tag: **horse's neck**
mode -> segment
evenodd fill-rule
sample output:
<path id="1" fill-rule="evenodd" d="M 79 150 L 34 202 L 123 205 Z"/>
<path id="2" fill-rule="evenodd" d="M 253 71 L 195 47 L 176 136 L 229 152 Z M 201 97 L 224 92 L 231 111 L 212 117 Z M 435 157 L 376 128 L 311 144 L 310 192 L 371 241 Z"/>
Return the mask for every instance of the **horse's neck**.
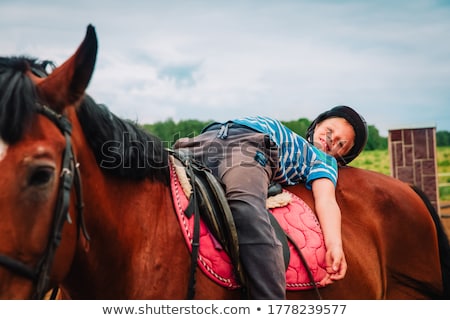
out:
<path id="1" fill-rule="evenodd" d="M 100 298 L 105 297 L 105 291 L 113 297 L 133 298 L 139 291 L 142 295 L 142 288 L 153 288 L 156 281 L 153 277 L 157 277 L 161 272 L 161 265 L 154 262 L 170 260 L 171 255 L 187 254 L 186 247 L 176 246 L 174 250 L 169 249 L 172 243 L 183 243 L 182 235 L 180 231 L 172 205 L 170 193 L 167 187 L 161 183 L 153 183 L 146 181 L 137 183 L 103 176 L 95 178 L 90 177 L 85 179 L 84 188 L 86 197 L 84 214 L 87 230 L 91 238 L 88 252 L 80 243 L 77 254 L 81 263 L 73 268 L 76 273 L 75 279 L 85 279 L 76 284 L 70 283 L 79 292 L 83 292 L 82 297 Z M 183 252 L 176 252 L 178 247 L 183 248 Z M 102 277 L 91 276 L 102 272 Z M 88 292 L 93 287 L 99 292 Z M 97 283 L 93 286 L 88 284 L 93 281 Z M 186 255 L 185 260 L 190 260 Z"/>
<path id="2" fill-rule="evenodd" d="M 161 272 L 166 273 L 156 261 L 169 261 L 172 255 L 184 256 L 183 261 L 189 261 L 188 253 L 185 246 L 177 246 L 172 250 L 168 249 L 172 243 L 184 243 L 173 207 L 170 189 L 167 185 L 147 179 L 134 181 L 109 175 L 98 166 L 92 152 L 88 148 L 77 145 L 77 157 L 80 167 L 84 199 L 84 217 L 87 231 L 91 239 L 86 250 L 86 244 L 80 241 L 72 271 L 66 286 L 69 293 L 77 292 L 81 296 L 73 298 L 102 298 L 106 296 L 132 298 L 138 294 L 142 296 L 162 295 L 154 285 L 156 277 L 162 277 Z M 143 288 L 152 288 L 156 292 L 142 293 Z M 74 137 L 74 143 L 84 144 Z M 102 277 L 94 276 L 102 272 Z M 112 288 L 110 283 L 116 283 Z M 89 285 L 94 281 L 96 285 Z"/>

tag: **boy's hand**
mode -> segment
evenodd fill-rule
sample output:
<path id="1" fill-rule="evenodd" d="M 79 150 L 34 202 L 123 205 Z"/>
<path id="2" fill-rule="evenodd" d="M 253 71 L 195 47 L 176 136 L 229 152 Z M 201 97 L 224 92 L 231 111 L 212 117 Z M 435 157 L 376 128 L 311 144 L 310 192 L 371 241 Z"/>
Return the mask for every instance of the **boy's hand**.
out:
<path id="1" fill-rule="evenodd" d="M 327 250 L 325 258 L 327 275 L 320 281 L 320 286 L 325 286 L 332 283 L 337 280 L 340 280 L 344 278 L 347 270 L 347 264 L 344 253 L 341 246 L 336 246 Z"/>

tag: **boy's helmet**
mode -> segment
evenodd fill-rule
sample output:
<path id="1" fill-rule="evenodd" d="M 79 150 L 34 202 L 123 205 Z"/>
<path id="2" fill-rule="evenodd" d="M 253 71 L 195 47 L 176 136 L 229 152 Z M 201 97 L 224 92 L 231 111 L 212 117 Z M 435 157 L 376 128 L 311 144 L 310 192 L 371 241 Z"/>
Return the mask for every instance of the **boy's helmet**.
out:
<path id="1" fill-rule="evenodd" d="M 359 155 L 364 148 L 367 142 L 368 138 L 368 129 L 367 124 L 365 120 L 361 115 L 351 108 L 347 106 L 336 106 L 331 109 L 320 114 L 310 125 L 307 130 L 306 135 L 307 140 L 311 143 L 313 143 L 313 137 L 315 128 L 317 124 L 323 121 L 328 118 L 337 117 L 346 119 L 352 126 L 355 132 L 355 141 L 354 145 L 350 151 L 345 155 L 341 157 L 337 160 L 340 165 L 345 165 L 349 163 Z"/>

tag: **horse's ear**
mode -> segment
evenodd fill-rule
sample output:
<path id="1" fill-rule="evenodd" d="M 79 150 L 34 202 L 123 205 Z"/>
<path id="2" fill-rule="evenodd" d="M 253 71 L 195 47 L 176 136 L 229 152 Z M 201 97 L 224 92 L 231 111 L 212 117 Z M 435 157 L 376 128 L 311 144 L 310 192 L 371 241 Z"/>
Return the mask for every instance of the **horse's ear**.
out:
<path id="1" fill-rule="evenodd" d="M 98 46 L 96 33 L 93 25 L 88 25 L 86 35 L 76 52 L 65 62 L 61 66 L 57 68 L 44 80 L 37 84 L 39 94 L 43 101 L 56 112 L 61 113 L 65 106 L 75 104 L 80 101 L 84 94 L 92 75 L 95 64 Z"/>

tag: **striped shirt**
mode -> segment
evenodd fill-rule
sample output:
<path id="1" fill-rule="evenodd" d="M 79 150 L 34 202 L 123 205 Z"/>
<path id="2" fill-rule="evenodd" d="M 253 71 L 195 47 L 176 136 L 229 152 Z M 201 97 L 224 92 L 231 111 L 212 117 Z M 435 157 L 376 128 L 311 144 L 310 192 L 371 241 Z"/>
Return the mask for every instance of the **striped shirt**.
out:
<path id="1" fill-rule="evenodd" d="M 338 173 L 337 168 L 337 163 L 335 158 L 323 152 L 285 126 L 278 120 L 260 116 L 249 117 L 233 120 L 232 122 L 249 127 L 257 131 L 269 135 L 270 139 L 279 147 L 278 167 L 273 181 L 286 185 L 293 185 L 303 181 L 309 190 L 313 180 L 321 178 L 327 178 L 331 180 L 336 187 Z"/>

